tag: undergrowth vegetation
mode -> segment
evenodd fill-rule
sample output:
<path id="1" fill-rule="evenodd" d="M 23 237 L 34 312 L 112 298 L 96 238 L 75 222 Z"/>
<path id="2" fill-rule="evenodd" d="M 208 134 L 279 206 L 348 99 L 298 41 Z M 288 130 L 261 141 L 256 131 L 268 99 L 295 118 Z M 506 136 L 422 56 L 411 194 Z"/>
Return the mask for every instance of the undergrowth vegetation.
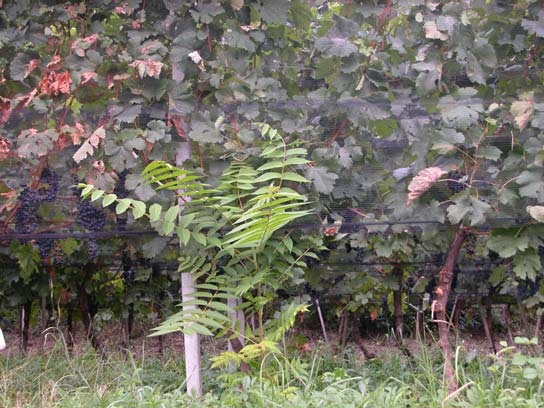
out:
<path id="1" fill-rule="evenodd" d="M 75 355 L 69 354 L 61 341 L 50 352 L 28 356 L 16 354 L 0 356 L 0 406 L 11 407 L 253 407 L 464 407 L 539 407 L 544 405 L 542 390 L 544 382 L 543 358 L 537 357 L 536 345 L 525 339 L 517 339 L 517 347 L 506 347 L 495 356 L 479 356 L 457 347 L 455 358 L 455 374 L 461 387 L 456 393 L 448 395 L 442 379 L 441 355 L 435 346 L 423 346 L 411 359 L 396 353 L 389 353 L 387 357 L 365 361 L 357 360 L 355 350 L 349 348 L 331 353 L 322 344 L 309 353 L 283 354 L 267 360 L 256 373 L 248 375 L 230 371 L 207 368 L 204 373 L 204 397 L 194 399 L 186 394 L 183 379 L 184 368 L 179 355 L 145 357 L 135 360 L 129 351 L 99 355 L 90 347 Z"/>

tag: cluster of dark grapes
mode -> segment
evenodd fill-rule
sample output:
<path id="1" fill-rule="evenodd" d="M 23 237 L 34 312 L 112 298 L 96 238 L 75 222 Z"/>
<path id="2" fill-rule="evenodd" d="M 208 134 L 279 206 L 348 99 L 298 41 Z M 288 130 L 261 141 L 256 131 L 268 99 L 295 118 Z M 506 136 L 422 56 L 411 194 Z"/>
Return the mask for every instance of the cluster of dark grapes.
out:
<path id="1" fill-rule="evenodd" d="M 49 258 L 50 254 L 55 242 L 53 239 L 42 239 L 37 241 L 37 244 L 40 258 L 43 260 Z"/>
<path id="2" fill-rule="evenodd" d="M 42 171 L 40 182 L 40 186 L 37 191 L 38 191 L 38 195 L 41 201 L 47 202 L 51 202 L 55 200 L 57 196 L 60 186 L 60 176 L 56 173 L 47 168 Z"/>
<path id="3" fill-rule="evenodd" d="M 51 263 L 55 266 L 63 266 L 65 263 L 65 255 L 60 247 L 58 245 L 53 248 L 53 250 L 51 254 Z"/>
<path id="4" fill-rule="evenodd" d="M 494 251 L 490 250 L 488 254 L 488 257 L 489 261 L 493 262 L 497 262 L 500 258 L 498 254 Z"/>
<path id="5" fill-rule="evenodd" d="M 86 229 L 93 232 L 100 231 L 105 225 L 106 216 L 104 210 L 101 208 L 94 207 L 89 200 L 83 200 L 78 205 L 78 213 L 76 223 Z M 87 240 L 87 247 L 89 256 L 93 261 L 98 257 L 99 249 L 97 240 L 92 238 Z"/>
<path id="6" fill-rule="evenodd" d="M 65 255 L 61 248 L 54 239 L 42 239 L 37 241 L 37 244 L 40 258 L 43 260 L 49 259 L 51 264 L 55 266 L 63 266 L 65 263 Z"/>
<path id="7" fill-rule="evenodd" d="M 130 257 L 126 251 L 124 251 L 122 258 L 122 262 L 123 272 L 122 277 L 125 284 L 127 286 L 131 285 L 134 281 L 135 276 L 132 259 Z"/>
<path id="8" fill-rule="evenodd" d="M 435 253 L 432 258 L 432 262 L 436 265 L 443 265 L 445 258 L 443 253 Z"/>
<path id="9" fill-rule="evenodd" d="M 20 205 L 15 215 L 15 219 L 16 231 L 22 233 L 31 233 L 37 229 L 39 222 L 39 218 L 37 214 L 37 211 L 41 201 L 36 190 L 25 187 L 19 195 L 19 203 Z"/>
<path id="10" fill-rule="evenodd" d="M 341 227 L 340 228 L 339 233 L 354 233 L 359 231 L 361 226 L 357 225 L 353 225 L 357 221 L 355 212 L 349 209 L 348 209 L 344 211 L 343 218 L 343 222 Z"/>
<path id="11" fill-rule="evenodd" d="M 475 253 L 476 246 L 477 242 L 477 238 L 475 234 L 470 234 L 466 237 L 465 242 L 465 250 L 468 255 L 474 255 Z"/>
<path id="12" fill-rule="evenodd" d="M 105 225 L 106 216 L 104 210 L 101 208 L 95 207 L 91 204 L 90 200 L 84 200 L 79 203 L 78 206 L 77 224 L 86 229 L 90 231 L 100 231 Z"/>
<path id="13" fill-rule="evenodd" d="M 537 277 L 535 281 L 529 279 L 522 281 L 518 284 L 517 291 L 517 296 L 522 300 L 524 300 L 535 295 L 539 290 L 540 286 L 541 278 Z"/>
<path id="14" fill-rule="evenodd" d="M 367 248 L 361 247 L 356 249 L 355 261 L 360 264 L 364 262 L 365 261 L 366 249 Z"/>
<path id="15" fill-rule="evenodd" d="M 118 181 L 114 190 L 114 194 L 119 198 L 126 198 L 128 195 L 128 191 L 126 188 L 126 178 L 128 174 L 128 170 L 125 169 L 118 174 Z"/>
<path id="16" fill-rule="evenodd" d="M 37 213 L 38 208 L 42 202 L 46 202 L 54 201 L 57 195 L 60 185 L 60 176 L 47 168 L 42 171 L 40 182 L 40 187 L 36 189 L 25 187 L 19 195 L 19 207 L 15 215 L 16 231 L 22 233 L 32 233 L 37 229 L 40 219 Z"/>
<path id="17" fill-rule="evenodd" d="M 448 178 L 447 185 L 448 187 L 454 194 L 463 191 L 466 187 L 466 185 L 462 182 L 456 180 L 460 180 L 465 176 L 460 172 L 456 170 L 454 171 L 450 171 L 448 174 Z"/>

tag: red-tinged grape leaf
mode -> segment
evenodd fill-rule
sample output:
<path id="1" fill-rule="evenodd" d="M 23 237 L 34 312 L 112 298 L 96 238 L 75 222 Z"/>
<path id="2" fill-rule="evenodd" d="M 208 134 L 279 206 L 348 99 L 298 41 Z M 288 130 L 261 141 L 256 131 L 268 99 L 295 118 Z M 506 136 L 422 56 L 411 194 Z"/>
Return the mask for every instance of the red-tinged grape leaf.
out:
<path id="1" fill-rule="evenodd" d="M 77 163 L 79 163 L 83 160 L 87 158 L 87 156 L 92 156 L 94 153 L 94 149 L 92 145 L 91 144 L 89 139 L 88 139 L 83 142 L 83 143 L 79 149 L 74 153 L 73 158 Z"/>
<path id="2" fill-rule="evenodd" d="M 435 167 L 431 167 L 422 170 L 413 178 L 408 187 L 409 192 L 406 206 L 410 206 L 414 200 L 418 198 L 430 188 L 443 176 L 448 173 L 441 168 Z"/>
<path id="3" fill-rule="evenodd" d="M 544 206 L 527 206 L 526 209 L 527 211 L 531 216 L 533 218 L 537 221 L 542 223 L 543 221 L 544 223 Z"/>

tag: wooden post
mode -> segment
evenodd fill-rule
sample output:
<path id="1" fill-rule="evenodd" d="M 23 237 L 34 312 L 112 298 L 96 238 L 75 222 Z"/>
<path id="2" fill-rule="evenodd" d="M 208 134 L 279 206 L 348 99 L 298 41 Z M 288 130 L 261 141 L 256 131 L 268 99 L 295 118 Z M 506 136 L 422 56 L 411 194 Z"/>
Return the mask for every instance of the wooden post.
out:
<path id="1" fill-rule="evenodd" d="M 184 334 L 184 345 L 186 372 L 186 379 L 187 393 L 196 397 L 202 397 L 202 391 L 201 363 L 200 344 L 200 337 L 197 333 L 190 335 Z M 181 168 L 185 160 L 191 158 L 192 152 L 192 147 L 188 135 L 188 124 L 184 123 L 182 124 L 187 127 L 185 130 L 185 135 L 178 135 L 186 138 L 185 142 L 181 142 L 176 152 L 176 166 Z M 181 273 L 181 287 L 182 303 L 188 302 L 195 299 L 189 294 L 196 292 L 194 284 L 193 277 L 188 273 Z M 172 79 L 179 84 L 184 78 L 184 73 L 176 64 L 172 64 Z M 179 197 L 178 202 L 180 206 L 180 218 L 182 213 L 184 203 L 190 201 L 190 197 Z M 182 115 L 182 112 L 178 112 L 175 106 L 170 106 L 170 113 L 177 115 Z M 196 308 L 196 306 L 184 306 L 182 310 L 188 310 Z"/>
<path id="2" fill-rule="evenodd" d="M 454 273 L 455 264 L 464 241 L 467 235 L 466 227 L 460 226 L 456 232 L 456 234 L 448 250 L 444 264 L 440 271 L 438 284 L 436 290 L 436 299 L 433 303 L 433 309 L 436 316 L 435 322 L 438 324 L 439 334 L 439 344 L 444 356 L 444 379 L 449 391 L 452 392 L 458 389 L 453 370 L 452 357 L 452 351 L 449 339 L 449 323 L 446 317 L 446 309 Z"/>
<path id="3" fill-rule="evenodd" d="M 316 307 L 322 330 L 322 332 L 328 349 L 330 347 L 327 333 L 324 320 L 321 309 L 319 301 L 319 300 L 316 296 L 315 301 Z"/>

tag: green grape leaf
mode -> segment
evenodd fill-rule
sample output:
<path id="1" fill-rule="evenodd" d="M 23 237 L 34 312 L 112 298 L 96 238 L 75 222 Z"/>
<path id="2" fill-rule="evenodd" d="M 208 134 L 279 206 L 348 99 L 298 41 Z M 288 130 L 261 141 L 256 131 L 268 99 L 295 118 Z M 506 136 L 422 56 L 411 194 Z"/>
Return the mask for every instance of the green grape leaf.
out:
<path id="1" fill-rule="evenodd" d="M 516 275 L 519 279 L 529 279 L 535 281 L 537 275 L 540 271 L 542 267 L 540 257 L 534 249 L 530 248 L 522 252 L 518 252 L 513 258 L 513 270 Z"/>

